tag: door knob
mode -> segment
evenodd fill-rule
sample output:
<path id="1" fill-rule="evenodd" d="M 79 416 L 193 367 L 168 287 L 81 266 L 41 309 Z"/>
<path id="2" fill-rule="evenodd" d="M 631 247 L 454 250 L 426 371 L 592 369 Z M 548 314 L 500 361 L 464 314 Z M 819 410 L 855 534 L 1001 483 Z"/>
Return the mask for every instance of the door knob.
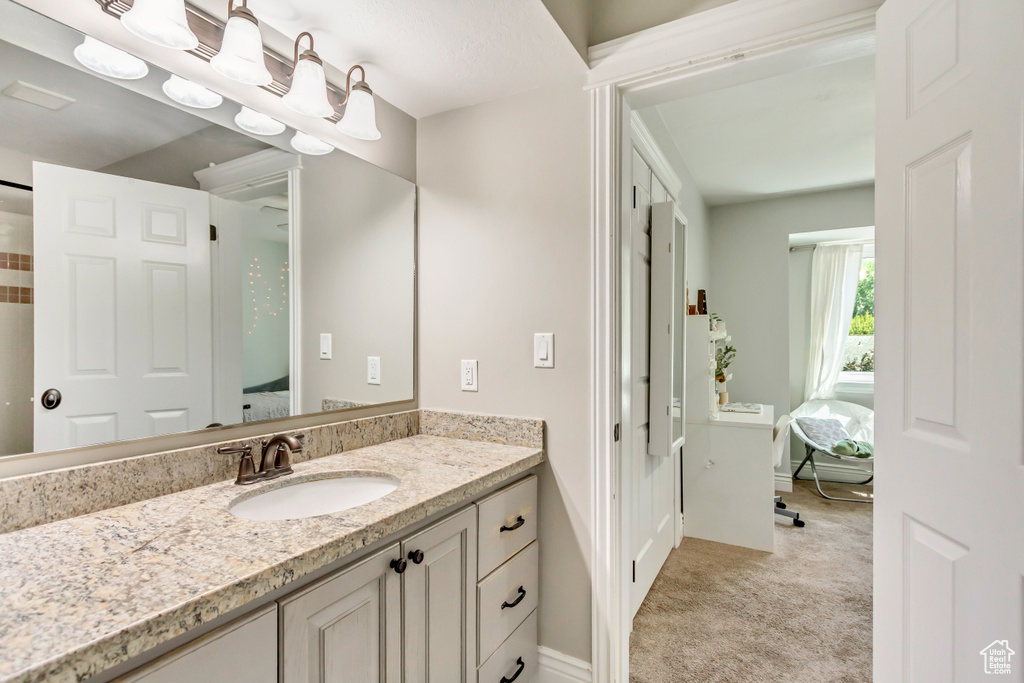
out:
<path id="1" fill-rule="evenodd" d="M 396 573 L 401 574 L 405 572 L 407 568 L 407 561 L 403 558 L 391 559 L 390 565 L 395 571 Z"/>
<path id="2" fill-rule="evenodd" d="M 52 410 L 56 408 L 60 405 L 62 398 L 61 392 L 54 388 L 52 388 L 47 390 L 42 394 L 41 403 L 44 408 L 48 410 Z"/>
<path id="3" fill-rule="evenodd" d="M 425 557 L 424 552 L 418 549 L 419 550 L 412 551 L 408 554 L 408 558 L 415 564 L 419 565 L 424 561 Z"/>

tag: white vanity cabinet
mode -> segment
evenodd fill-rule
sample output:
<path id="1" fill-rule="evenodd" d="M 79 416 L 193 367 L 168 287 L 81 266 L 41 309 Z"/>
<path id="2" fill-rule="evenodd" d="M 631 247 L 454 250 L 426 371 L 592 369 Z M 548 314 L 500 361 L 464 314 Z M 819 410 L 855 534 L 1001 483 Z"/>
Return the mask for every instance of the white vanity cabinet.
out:
<path id="1" fill-rule="evenodd" d="M 478 626 L 478 683 L 532 682 L 536 679 L 538 662 L 536 613 L 539 587 L 539 546 L 537 540 L 537 477 L 531 475 L 478 501 L 479 521 L 479 578 L 477 586 Z"/>
<path id="2" fill-rule="evenodd" d="M 538 603 L 537 478 L 532 474 L 444 518 L 184 646 L 128 675 L 125 681 L 152 683 L 216 680 L 220 683 L 499 683 L 533 683 L 537 669 L 537 607 Z"/>
<path id="3" fill-rule="evenodd" d="M 279 602 L 281 611 L 282 683 L 417 682 L 469 683 L 475 669 L 476 615 L 476 509 L 471 506 L 381 551 L 351 567 L 346 568 Z"/>
<path id="4" fill-rule="evenodd" d="M 390 564 L 400 556 L 400 545 L 396 543 L 280 601 L 282 666 L 281 679 L 283 683 L 306 683 L 350 681 L 400 683 L 402 679 L 401 664 L 402 578 Z"/>
<path id="5" fill-rule="evenodd" d="M 216 681 L 220 683 L 276 683 L 278 667 L 277 606 L 272 604 L 213 631 L 116 680 L 116 683 L 180 683 L 184 681 Z"/>
<path id="6" fill-rule="evenodd" d="M 475 667 L 476 633 L 477 520 L 475 508 L 471 507 L 402 541 L 402 555 L 408 563 L 402 578 L 403 582 L 405 683 L 420 681 L 467 683 Z"/>

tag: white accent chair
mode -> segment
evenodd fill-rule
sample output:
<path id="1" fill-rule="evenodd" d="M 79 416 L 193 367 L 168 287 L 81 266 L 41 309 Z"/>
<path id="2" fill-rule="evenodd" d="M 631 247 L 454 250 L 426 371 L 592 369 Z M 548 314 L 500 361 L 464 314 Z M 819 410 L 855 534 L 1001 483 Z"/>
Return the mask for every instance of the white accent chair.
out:
<path id="1" fill-rule="evenodd" d="M 823 497 L 830 500 L 873 503 L 873 497 L 861 498 L 844 498 L 831 496 L 824 493 L 820 485 L 813 455 L 817 453 L 839 461 L 870 467 L 870 477 L 857 484 L 869 484 L 873 478 L 873 457 L 865 458 L 836 454 L 823 444 L 815 443 L 800 427 L 796 420 L 803 417 L 838 420 L 852 440 L 863 441 L 874 444 L 874 411 L 858 404 L 835 400 L 811 400 L 794 409 L 790 416 L 792 431 L 805 445 L 806 456 L 793 475 L 794 480 L 806 464 L 810 463 L 813 477 L 818 493 Z"/>
<path id="2" fill-rule="evenodd" d="M 782 463 L 783 456 L 785 452 L 785 444 L 789 434 L 790 422 L 790 415 L 784 415 L 779 418 L 774 428 L 773 439 L 773 449 L 774 467 L 777 469 Z M 781 496 L 774 496 L 775 514 L 793 519 L 794 526 L 801 527 L 805 526 L 805 521 L 800 519 L 800 513 L 788 510 L 786 505 L 782 500 Z"/>

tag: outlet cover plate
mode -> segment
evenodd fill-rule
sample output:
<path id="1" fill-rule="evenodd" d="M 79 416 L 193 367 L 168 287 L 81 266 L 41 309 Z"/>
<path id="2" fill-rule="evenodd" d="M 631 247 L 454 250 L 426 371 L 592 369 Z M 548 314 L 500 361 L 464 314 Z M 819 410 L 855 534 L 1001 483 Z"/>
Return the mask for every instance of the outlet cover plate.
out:
<path id="1" fill-rule="evenodd" d="M 462 391 L 478 392 L 478 362 L 475 360 L 461 360 L 460 386 Z"/>
<path id="2" fill-rule="evenodd" d="M 380 357 L 367 357 L 367 383 L 373 385 L 381 385 L 381 364 Z"/>

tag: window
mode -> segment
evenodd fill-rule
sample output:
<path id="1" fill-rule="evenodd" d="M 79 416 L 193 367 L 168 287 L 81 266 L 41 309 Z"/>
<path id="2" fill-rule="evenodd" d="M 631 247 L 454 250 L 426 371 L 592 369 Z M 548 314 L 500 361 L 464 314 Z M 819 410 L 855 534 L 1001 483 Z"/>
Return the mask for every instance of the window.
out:
<path id="1" fill-rule="evenodd" d="M 856 293 L 854 312 L 848 337 L 844 350 L 842 371 L 839 378 L 841 383 L 873 383 L 874 365 L 874 299 L 875 265 L 874 243 L 865 246 L 861 264 L 860 276 Z"/>

